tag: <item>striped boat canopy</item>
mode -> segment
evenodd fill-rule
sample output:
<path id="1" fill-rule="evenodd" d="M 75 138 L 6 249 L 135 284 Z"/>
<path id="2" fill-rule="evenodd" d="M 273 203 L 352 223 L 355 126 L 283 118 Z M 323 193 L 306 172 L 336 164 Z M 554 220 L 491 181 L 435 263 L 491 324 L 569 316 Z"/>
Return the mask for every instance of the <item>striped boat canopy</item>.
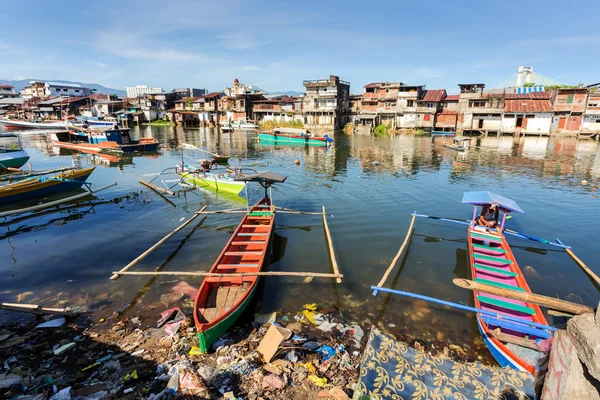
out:
<path id="1" fill-rule="evenodd" d="M 466 192 L 463 194 L 462 203 L 465 204 L 480 205 L 478 206 L 494 204 L 505 210 L 513 212 L 524 213 L 524 212 L 518 205 L 514 200 L 505 197 L 488 191 L 479 191 L 475 192 Z"/>

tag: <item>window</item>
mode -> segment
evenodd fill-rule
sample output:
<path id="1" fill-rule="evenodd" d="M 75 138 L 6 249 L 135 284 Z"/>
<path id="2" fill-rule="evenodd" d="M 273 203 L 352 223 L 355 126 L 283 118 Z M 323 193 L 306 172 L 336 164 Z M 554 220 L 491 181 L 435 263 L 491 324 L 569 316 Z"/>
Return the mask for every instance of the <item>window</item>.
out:
<path id="1" fill-rule="evenodd" d="M 572 104 L 574 99 L 574 95 L 573 94 L 569 94 L 571 95 L 568 95 L 567 100 L 567 104 Z"/>
<path id="2" fill-rule="evenodd" d="M 535 115 L 526 115 L 525 118 L 530 119 L 534 119 L 535 117 Z"/>
<path id="3" fill-rule="evenodd" d="M 473 100 L 469 102 L 469 107 L 474 108 L 481 108 L 486 106 L 486 101 L 484 100 Z"/>
<path id="4" fill-rule="evenodd" d="M 427 102 L 426 105 L 427 108 L 434 108 L 435 106 L 436 105 L 432 102 Z"/>
<path id="5" fill-rule="evenodd" d="M 593 108 L 595 108 L 600 107 L 600 103 L 590 103 L 589 102 L 588 107 Z"/>
<path id="6" fill-rule="evenodd" d="M 414 100 L 408 100 L 407 103 L 407 107 L 414 107 Z"/>
<path id="7" fill-rule="evenodd" d="M 77 89 L 76 88 L 75 92 L 78 93 L 81 91 Z"/>

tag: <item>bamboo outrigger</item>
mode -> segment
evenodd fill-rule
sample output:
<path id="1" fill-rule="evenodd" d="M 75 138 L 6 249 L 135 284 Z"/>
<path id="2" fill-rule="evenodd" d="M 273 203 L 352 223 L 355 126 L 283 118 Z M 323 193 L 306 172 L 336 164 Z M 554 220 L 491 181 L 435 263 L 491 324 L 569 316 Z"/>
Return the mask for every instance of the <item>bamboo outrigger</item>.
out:
<path id="1" fill-rule="evenodd" d="M 201 276 L 205 277 L 198 291 L 194 305 L 194 317 L 201 351 L 207 352 L 214 341 L 231 327 L 248 306 L 257 289 L 258 280 L 262 276 L 308 277 L 334 279 L 339 283 L 343 277 L 339 270 L 326 218 L 325 206 L 322 213 L 303 212 L 276 207 L 272 200 L 272 185 L 286 181 L 287 177 L 267 171 L 235 179 L 244 183 L 257 182 L 265 189 L 263 198 L 252 206 L 248 205 L 245 210 L 228 210 L 206 211 L 206 205 L 193 216 L 119 271 L 113 272 L 111 279 L 115 280 L 124 275 L 154 275 Z M 241 213 L 245 214 L 226 245 L 209 271 L 168 271 L 140 272 L 128 271 L 199 215 L 217 213 Z M 276 213 L 321 215 L 332 265 L 333 273 L 263 271 L 268 263 L 272 239 L 275 229 L 275 217 Z"/>

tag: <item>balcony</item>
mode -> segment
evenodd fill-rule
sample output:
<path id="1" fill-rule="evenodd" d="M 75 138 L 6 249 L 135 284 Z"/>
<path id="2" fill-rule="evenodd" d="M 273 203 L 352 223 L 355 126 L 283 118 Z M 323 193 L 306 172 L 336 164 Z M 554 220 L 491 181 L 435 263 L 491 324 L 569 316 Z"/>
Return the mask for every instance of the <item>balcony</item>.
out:
<path id="1" fill-rule="evenodd" d="M 421 113 L 434 113 L 437 111 L 435 107 L 416 107 L 416 112 Z"/>
<path id="2" fill-rule="evenodd" d="M 266 105 L 260 104 L 262 105 L 254 105 L 253 110 L 256 111 L 280 111 L 280 106 L 278 105 Z"/>

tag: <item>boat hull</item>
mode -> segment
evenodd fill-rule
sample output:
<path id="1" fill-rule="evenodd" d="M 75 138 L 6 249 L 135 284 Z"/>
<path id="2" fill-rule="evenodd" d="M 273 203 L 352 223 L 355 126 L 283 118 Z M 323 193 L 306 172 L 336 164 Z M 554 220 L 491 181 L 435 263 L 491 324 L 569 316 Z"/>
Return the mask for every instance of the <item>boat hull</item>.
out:
<path id="1" fill-rule="evenodd" d="M 245 186 L 244 182 L 230 181 L 216 178 L 209 175 L 205 178 L 204 178 L 199 174 L 185 172 L 180 174 L 180 177 L 183 178 L 186 183 L 201 188 L 207 188 L 217 193 L 221 192 L 238 195 L 243 190 Z"/>
<path id="2" fill-rule="evenodd" d="M 65 172 L 48 179 L 44 178 L 29 179 L 0 187 L 0 205 L 7 205 L 19 201 L 23 201 L 51 195 L 80 188 L 94 170 L 94 167 L 78 170 Z M 64 180 L 59 178 L 64 176 Z"/>
<path id="3" fill-rule="evenodd" d="M 3 153 L 0 153 L 0 173 L 10 168 L 19 168 L 26 164 L 30 157 L 26 151 L 22 150 L 16 151 L 11 151 Z"/>
<path id="4" fill-rule="evenodd" d="M 478 282 L 507 289 L 531 293 L 530 289 L 504 236 L 500 233 L 493 233 L 478 227 L 470 227 L 468 234 L 468 247 L 472 280 Z M 491 354 L 502 367 L 507 367 L 536 374 L 535 364 L 518 355 L 518 346 L 509 347 L 507 343 L 498 340 L 494 335 L 494 331 L 499 329 L 502 334 L 522 339 L 525 335 L 496 326 L 490 325 L 483 320 L 482 316 L 478 314 L 476 320 L 483 339 Z M 505 315 L 522 319 L 524 325 L 532 322 L 547 325 L 546 320 L 539 306 L 489 294 L 473 291 L 475 307 Z M 536 336 L 530 339 L 536 340 Z"/>
<path id="5" fill-rule="evenodd" d="M 15 129 L 66 129 L 66 123 L 53 123 L 35 122 L 12 120 L 4 120 L 0 119 L 0 124 L 8 128 Z"/>
<path id="6" fill-rule="evenodd" d="M 201 352 L 207 352 L 213 343 L 236 322 L 249 305 L 257 290 L 259 277 L 255 275 L 237 276 L 228 276 L 228 274 L 248 273 L 261 271 L 267 262 L 274 228 L 274 209 L 269 199 L 265 198 L 251 208 L 250 212 L 246 214 L 234 232 L 209 272 L 224 274 L 219 277 L 208 277 L 202 282 L 194 303 L 194 319 L 198 333 L 199 345 Z"/>
<path id="7" fill-rule="evenodd" d="M 457 146 L 450 144 L 443 143 L 443 147 L 453 150 L 458 151 L 464 151 L 467 149 L 464 147 Z"/>
<path id="8" fill-rule="evenodd" d="M 298 136 L 277 135 L 273 134 L 263 133 L 259 133 L 259 140 L 265 142 L 269 143 L 284 144 L 296 144 L 305 145 L 322 146 L 326 146 L 327 142 L 326 138 L 314 138 Z"/>

